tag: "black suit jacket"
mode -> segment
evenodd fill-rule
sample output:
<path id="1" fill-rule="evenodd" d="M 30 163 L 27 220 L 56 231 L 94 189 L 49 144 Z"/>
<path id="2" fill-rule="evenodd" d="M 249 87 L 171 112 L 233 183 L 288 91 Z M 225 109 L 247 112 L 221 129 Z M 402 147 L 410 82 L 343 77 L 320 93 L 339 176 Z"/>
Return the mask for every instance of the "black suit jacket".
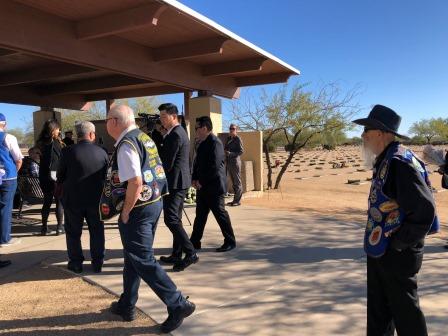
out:
<path id="1" fill-rule="evenodd" d="M 178 125 L 172 129 L 170 133 L 164 138 L 161 150 L 161 156 L 168 183 L 168 187 L 170 190 L 181 189 L 188 189 L 191 185 L 191 178 L 189 162 L 190 145 L 187 133 L 182 126 Z"/>
<path id="2" fill-rule="evenodd" d="M 63 149 L 57 173 L 57 177 L 58 183 L 63 183 L 63 188 L 62 201 L 64 206 L 73 207 L 97 207 L 100 199 L 108 163 L 108 155 L 102 148 L 97 145 L 86 140 L 81 140 L 76 144 Z"/>
<path id="3" fill-rule="evenodd" d="M 201 142 L 197 149 L 197 153 L 193 169 L 193 180 L 198 180 L 202 187 L 202 191 L 207 193 L 220 195 L 226 192 L 225 156 L 222 142 L 213 134 L 210 134 L 205 140 Z"/>

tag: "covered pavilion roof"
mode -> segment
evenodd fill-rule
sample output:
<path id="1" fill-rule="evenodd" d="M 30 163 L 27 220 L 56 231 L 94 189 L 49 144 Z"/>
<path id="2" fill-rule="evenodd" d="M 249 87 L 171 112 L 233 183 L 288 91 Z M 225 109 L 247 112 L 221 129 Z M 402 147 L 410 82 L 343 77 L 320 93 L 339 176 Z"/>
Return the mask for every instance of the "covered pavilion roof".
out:
<path id="1" fill-rule="evenodd" d="M 0 102 L 74 109 L 82 109 L 88 102 L 93 101 L 196 91 L 205 91 L 211 94 L 229 98 L 238 98 L 239 87 L 286 82 L 291 75 L 299 75 L 298 70 L 207 18 L 175 0 L 9 0 L 0 2 Z"/>

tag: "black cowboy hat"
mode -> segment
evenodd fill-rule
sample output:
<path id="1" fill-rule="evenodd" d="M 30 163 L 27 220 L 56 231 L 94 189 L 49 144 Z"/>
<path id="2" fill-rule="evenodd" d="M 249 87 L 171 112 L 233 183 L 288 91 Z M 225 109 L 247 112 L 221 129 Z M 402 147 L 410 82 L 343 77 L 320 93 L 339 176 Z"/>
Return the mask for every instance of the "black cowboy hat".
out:
<path id="1" fill-rule="evenodd" d="M 408 140 L 410 139 L 406 136 L 402 135 L 398 133 L 398 129 L 400 125 L 401 121 L 401 117 L 397 113 L 391 109 L 385 106 L 381 105 L 375 105 L 370 112 L 367 118 L 358 119 L 353 121 L 353 123 L 377 130 L 380 130 L 395 134 L 397 137 Z"/>

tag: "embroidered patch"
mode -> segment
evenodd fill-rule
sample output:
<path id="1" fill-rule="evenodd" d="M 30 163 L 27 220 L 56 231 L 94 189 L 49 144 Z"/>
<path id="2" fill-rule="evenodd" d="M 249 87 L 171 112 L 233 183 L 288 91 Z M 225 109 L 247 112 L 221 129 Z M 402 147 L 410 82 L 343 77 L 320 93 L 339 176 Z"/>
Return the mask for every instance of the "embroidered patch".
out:
<path id="1" fill-rule="evenodd" d="M 152 189 L 147 185 L 143 185 L 142 190 L 139 197 L 139 200 L 145 202 L 149 200 L 151 198 L 152 194 Z"/>
<path id="2" fill-rule="evenodd" d="M 101 205 L 101 210 L 102 214 L 107 215 L 109 215 L 110 211 L 109 205 L 105 203 L 104 203 L 102 204 Z"/>
<path id="3" fill-rule="evenodd" d="M 115 187 L 120 186 L 121 184 L 119 177 L 118 172 L 117 170 L 113 171 L 112 170 L 112 175 L 110 180 L 112 185 Z"/>
<path id="4" fill-rule="evenodd" d="M 144 181 L 148 183 L 152 182 L 154 178 L 152 172 L 150 170 L 146 170 L 146 172 L 145 170 L 143 174 L 144 178 Z"/>
<path id="5" fill-rule="evenodd" d="M 119 197 L 124 195 L 126 193 L 126 189 L 124 188 L 118 188 L 114 190 L 113 189 L 112 193 L 115 197 Z"/>
<path id="6" fill-rule="evenodd" d="M 155 170 L 156 178 L 161 179 L 165 178 L 165 173 L 162 165 L 157 165 L 155 168 Z"/>
<path id="7" fill-rule="evenodd" d="M 112 196 L 111 195 L 111 185 L 107 183 L 106 184 L 103 191 L 105 196 L 108 197 Z"/>
<path id="8" fill-rule="evenodd" d="M 160 191 L 159 186 L 157 182 L 154 182 L 152 186 L 153 186 L 154 193 L 154 197 L 156 198 L 160 196 Z"/>
<path id="9" fill-rule="evenodd" d="M 382 203 L 379 207 L 380 211 L 387 213 L 388 213 L 399 208 L 398 204 L 393 200 Z"/>
<path id="10" fill-rule="evenodd" d="M 112 167 L 109 167 L 107 170 L 106 179 L 109 180 L 111 179 L 112 173 Z"/>
<path id="11" fill-rule="evenodd" d="M 382 230 L 381 226 L 376 226 L 372 231 L 369 236 L 369 244 L 373 246 L 377 245 L 380 242 L 381 238 Z"/>
<path id="12" fill-rule="evenodd" d="M 389 226 L 396 224 L 397 224 L 399 219 L 400 213 L 398 210 L 395 210 L 388 215 L 386 219 L 386 223 L 385 224 Z"/>
<path id="13" fill-rule="evenodd" d="M 369 210 L 371 216 L 375 222 L 381 222 L 382 218 L 382 214 L 381 213 L 377 208 L 373 207 Z"/>
<path id="14" fill-rule="evenodd" d="M 374 188 L 372 188 L 370 193 L 369 200 L 371 204 L 373 204 L 377 202 L 377 190 Z"/>
<path id="15" fill-rule="evenodd" d="M 384 179 L 386 175 L 388 166 L 387 163 L 385 163 L 382 168 L 379 174 L 380 179 Z"/>
<path id="16" fill-rule="evenodd" d="M 374 224 L 372 220 L 370 219 L 367 220 L 366 229 L 367 231 L 371 231 L 373 228 Z"/>

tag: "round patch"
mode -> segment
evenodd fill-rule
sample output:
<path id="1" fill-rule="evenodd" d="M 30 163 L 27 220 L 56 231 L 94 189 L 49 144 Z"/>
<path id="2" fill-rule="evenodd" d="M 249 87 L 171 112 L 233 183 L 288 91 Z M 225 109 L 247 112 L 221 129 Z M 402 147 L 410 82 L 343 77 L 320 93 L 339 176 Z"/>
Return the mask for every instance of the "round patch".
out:
<path id="1" fill-rule="evenodd" d="M 123 207 L 124 203 L 124 200 L 120 201 L 116 206 L 117 207 L 115 207 L 117 211 L 121 211 Z"/>
<path id="2" fill-rule="evenodd" d="M 152 194 L 152 189 L 147 185 L 143 185 L 142 190 L 138 199 L 141 201 L 145 202 L 149 200 L 151 198 Z"/>
<path id="3" fill-rule="evenodd" d="M 150 170 L 146 170 L 146 172 L 145 170 L 143 174 L 144 178 L 144 181 L 148 183 L 152 182 L 154 178 L 152 172 Z"/>
<path id="4" fill-rule="evenodd" d="M 377 245 L 380 241 L 381 239 L 382 229 L 379 225 L 372 230 L 372 231 L 369 236 L 369 244 L 373 246 Z"/>
<path id="5" fill-rule="evenodd" d="M 398 207 L 398 203 L 392 200 L 382 203 L 379 207 L 380 211 L 387 213 L 392 211 L 398 209 L 399 205 Z"/>
<path id="6" fill-rule="evenodd" d="M 120 186 L 121 184 L 119 177 L 118 172 L 117 170 L 113 171 L 112 170 L 111 182 L 114 187 Z"/>
<path id="7" fill-rule="evenodd" d="M 106 197 L 110 197 L 111 195 L 111 188 L 110 184 L 106 184 L 104 188 L 104 194 Z"/>
<path id="8" fill-rule="evenodd" d="M 382 218 L 382 215 L 380 211 L 376 208 L 372 207 L 369 211 L 371 216 L 375 222 L 381 222 Z"/>
<path id="9" fill-rule="evenodd" d="M 117 188 L 112 191 L 112 193 L 115 197 L 119 197 L 124 195 L 126 193 L 126 189 L 124 188 Z"/>
<path id="10" fill-rule="evenodd" d="M 161 179 L 165 178 L 165 173 L 162 165 L 157 165 L 155 168 L 155 170 L 156 178 Z"/>
<path id="11" fill-rule="evenodd" d="M 397 210 L 395 210 L 388 215 L 386 219 L 386 225 L 392 225 L 397 224 L 398 220 L 399 220 L 400 212 Z"/>
<path id="12" fill-rule="evenodd" d="M 109 205 L 105 203 L 102 203 L 101 206 L 101 210 L 102 214 L 107 215 L 109 215 L 110 211 Z"/>

